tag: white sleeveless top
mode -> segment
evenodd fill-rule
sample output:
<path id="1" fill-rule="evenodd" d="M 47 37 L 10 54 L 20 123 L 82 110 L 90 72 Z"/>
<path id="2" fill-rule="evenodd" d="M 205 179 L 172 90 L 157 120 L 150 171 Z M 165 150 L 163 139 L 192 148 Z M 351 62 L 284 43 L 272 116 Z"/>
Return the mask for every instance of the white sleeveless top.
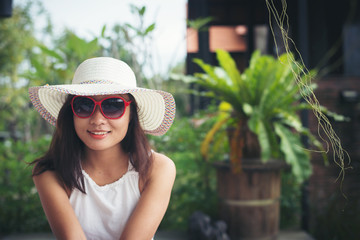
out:
<path id="1" fill-rule="evenodd" d="M 137 203 L 140 197 L 139 184 L 139 175 L 129 161 L 129 165 L 127 173 L 118 180 L 112 183 L 102 186 L 97 185 L 83 169 L 83 171 L 86 195 L 84 194 L 77 189 L 74 189 L 71 194 L 69 199 L 77 217 L 88 240 L 104 240 L 119 239 L 127 222 Z"/>

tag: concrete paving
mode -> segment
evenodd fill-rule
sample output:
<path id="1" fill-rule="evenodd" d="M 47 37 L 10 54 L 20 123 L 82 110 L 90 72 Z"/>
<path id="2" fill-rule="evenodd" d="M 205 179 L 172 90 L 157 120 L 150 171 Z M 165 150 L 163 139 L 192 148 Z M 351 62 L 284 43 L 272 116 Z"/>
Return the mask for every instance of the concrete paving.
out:
<path id="1" fill-rule="evenodd" d="M 55 237 L 50 233 L 38 233 L 34 234 L 15 234 L 8 236 L 0 238 L 0 240 L 55 240 Z M 315 240 L 315 239 L 305 232 L 301 231 L 280 231 L 278 238 L 278 240 Z M 159 231 L 155 236 L 154 240 L 187 240 L 187 238 L 186 233 L 182 232 L 170 231 Z"/>

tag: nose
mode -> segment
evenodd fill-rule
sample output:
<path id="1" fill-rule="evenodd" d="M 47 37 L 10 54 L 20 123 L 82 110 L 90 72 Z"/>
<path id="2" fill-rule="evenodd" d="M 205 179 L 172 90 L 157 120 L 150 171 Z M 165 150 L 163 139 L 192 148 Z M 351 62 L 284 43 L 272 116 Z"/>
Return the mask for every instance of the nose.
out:
<path id="1" fill-rule="evenodd" d="M 106 120 L 106 119 L 103 115 L 101 111 L 99 106 L 96 106 L 93 114 L 90 118 L 90 123 L 93 124 L 99 125 L 104 123 Z"/>

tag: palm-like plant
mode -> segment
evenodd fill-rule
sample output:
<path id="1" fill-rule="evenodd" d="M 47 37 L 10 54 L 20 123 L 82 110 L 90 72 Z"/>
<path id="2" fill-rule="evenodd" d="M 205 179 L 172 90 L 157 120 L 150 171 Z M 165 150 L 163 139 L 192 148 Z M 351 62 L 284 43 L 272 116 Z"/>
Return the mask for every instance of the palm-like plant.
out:
<path id="1" fill-rule="evenodd" d="M 322 145 L 302 123 L 298 114 L 300 110 L 311 108 L 308 104 L 301 102 L 301 96 L 305 94 L 297 82 L 300 78 L 296 77 L 303 72 L 298 63 L 289 60 L 294 58 L 288 54 L 284 54 L 277 58 L 265 55 L 261 55 L 259 51 L 255 51 L 252 55 L 249 66 L 243 73 L 239 72 L 235 62 L 227 51 L 219 50 L 216 53 L 219 66 L 213 66 L 205 63 L 200 59 L 193 60 L 203 69 L 204 73 L 195 73 L 191 79 L 206 90 L 205 95 L 226 103 L 230 106 L 226 113 L 222 112 L 219 120 L 209 132 L 203 143 L 202 150 L 203 155 L 206 156 L 209 145 L 214 139 L 215 133 L 224 125 L 233 129 L 230 139 L 230 158 L 233 170 L 238 171 L 241 167 L 241 158 L 247 158 L 260 157 L 265 162 L 270 159 L 283 159 L 291 168 L 299 183 L 307 178 L 311 172 L 309 151 L 304 146 L 301 136 L 307 136 L 308 142 L 323 151 Z M 307 90 L 312 91 L 314 86 L 309 83 L 309 79 L 313 77 L 314 73 L 310 72 L 301 76 L 300 80 L 310 86 Z M 296 68 L 300 72 L 293 72 Z M 327 155 L 323 154 L 324 159 Z"/>

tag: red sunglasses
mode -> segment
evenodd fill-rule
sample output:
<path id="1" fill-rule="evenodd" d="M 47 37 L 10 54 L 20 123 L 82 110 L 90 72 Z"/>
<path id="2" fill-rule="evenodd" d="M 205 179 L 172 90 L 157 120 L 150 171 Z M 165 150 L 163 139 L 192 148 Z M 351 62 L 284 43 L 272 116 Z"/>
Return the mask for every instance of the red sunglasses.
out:
<path id="1" fill-rule="evenodd" d="M 94 114 L 96 106 L 98 105 L 104 117 L 108 119 L 117 119 L 122 117 L 125 112 L 126 106 L 130 105 L 131 101 L 127 101 L 121 97 L 113 97 L 115 96 L 105 98 L 99 101 L 97 101 L 91 97 L 85 96 L 76 96 L 71 100 L 71 105 L 74 115 L 80 118 L 89 118 Z"/>

